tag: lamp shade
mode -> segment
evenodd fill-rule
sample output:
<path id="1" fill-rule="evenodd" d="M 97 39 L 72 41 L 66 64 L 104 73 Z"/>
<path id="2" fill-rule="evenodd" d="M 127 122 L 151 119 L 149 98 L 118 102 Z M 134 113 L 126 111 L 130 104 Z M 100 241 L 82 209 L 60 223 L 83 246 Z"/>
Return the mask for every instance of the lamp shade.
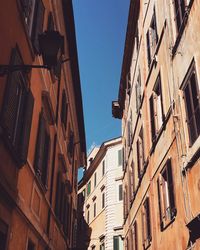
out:
<path id="1" fill-rule="evenodd" d="M 46 31 L 43 33 L 39 35 L 39 39 L 40 53 L 42 56 L 44 65 L 45 65 L 49 68 L 51 68 L 57 65 L 58 61 L 63 53 L 64 53 L 64 38 L 58 31 L 54 31 L 50 30 L 51 31 Z"/>

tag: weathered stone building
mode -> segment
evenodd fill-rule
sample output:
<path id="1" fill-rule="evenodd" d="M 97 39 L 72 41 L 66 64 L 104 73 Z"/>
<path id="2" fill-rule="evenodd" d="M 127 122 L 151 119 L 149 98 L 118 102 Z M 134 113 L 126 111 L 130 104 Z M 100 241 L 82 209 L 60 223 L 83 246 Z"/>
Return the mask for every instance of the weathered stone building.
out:
<path id="1" fill-rule="evenodd" d="M 112 106 L 113 116 L 122 120 L 124 155 L 124 176 L 123 180 L 124 200 L 124 247 L 129 250 L 150 249 L 156 250 L 161 249 L 200 249 L 200 222 L 199 218 L 200 210 L 198 199 L 200 192 L 200 174 L 199 170 L 200 140 L 200 97 L 199 93 L 200 77 L 200 57 L 199 26 L 200 0 L 171 0 L 147 1 L 131 0 L 130 7 L 118 99 Z"/>
<path id="2" fill-rule="evenodd" d="M 48 0 L 9 0 L 1 2 L 0 15 L 0 51 L 0 141 L 0 250 L 31 250 L 54 249 L 58 250 L 71 249 L 76 246 L 76 234 L 77 184 L 77 168 L 86 164 L 86 154 L 85 135 L 79 74 L 72 1 L 68 0 L 58 0 L 54 1 Z M 32 70 L 22 67 L 14 71 L 5 71 L 1 64 L 20 65 L 42 65 L 43 62 L 37 36 L 45 31 L 57 31 L 62 35 L 63 43 L 60 52 L 59 62 L 64 62 L 48 70 L 44 68 L 33 68 Z M 49 42 L 45 45 L 48 49 Z"/>

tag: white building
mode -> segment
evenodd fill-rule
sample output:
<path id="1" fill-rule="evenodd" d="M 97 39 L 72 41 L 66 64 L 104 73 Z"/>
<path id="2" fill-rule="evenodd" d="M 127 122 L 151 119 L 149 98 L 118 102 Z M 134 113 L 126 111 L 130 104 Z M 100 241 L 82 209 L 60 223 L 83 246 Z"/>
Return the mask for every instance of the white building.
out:
<path id="1" fill-rule="evenodd" d="M 120 137 L 103 143 L 100 148 L 94 148 L 88 157 L 88 165 L 83 178 L 79 184 L 79 193 L 83 193 L 85 199 L 84 204 L 84 217 L 86 221 L 91 229 L 90 243 L 88 249 L 113 250 L 119 250 L 123 249 L 122 236 L 123 212 L 122 185 L 123 172 L 122 165 L 122 142 Z"/>

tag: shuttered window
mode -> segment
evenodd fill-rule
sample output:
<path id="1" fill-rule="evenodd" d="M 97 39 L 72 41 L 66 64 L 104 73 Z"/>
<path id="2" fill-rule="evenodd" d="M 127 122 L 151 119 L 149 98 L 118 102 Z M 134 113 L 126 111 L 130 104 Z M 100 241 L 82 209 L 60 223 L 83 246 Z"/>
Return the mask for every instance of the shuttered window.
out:
<path id="1" fill-rule="evenodd" d="M 26 163 L 28 151 L 29 140 L 32 121 L 32 116 L 34 103 L 34 99 L 31 91 L 28 87 L 27 80 L 25 73 L 20 71 L 16 71 L 9 74 L 8 77 L 4 96 L 2 112 L 1 117 L 1 124 L 4 131 L 3 135 L 6 142 L 11 150 L 11 152 L 19 166 L 21 166 Z M 19 53 L 18 49 L 13 49 L 11 56 L 11 64 L 21 64 L 23 63 Z"/>
<path id="2" fill-rule="evenodd" d="M 154 7 L 152 19 L 150 25 L 150 26 L 146 34 L 147 51 L 148 66 L 150 67 L 155 51 L 158 40 L 157 26 L 156 17 L 155 9 Z"/>
<path id="3" fill-rule="evenodd" d="M 91 180 L 87 185 L 87 195 L 88 197 L 91 192 Z"/>
<path id="4" fill-rule="evenodd" d="M 163 104 L 162 95 L 161 78 L 159 73 L 153 91 L 152 96 L 151 96 L 149 101 L 150 107 L 150 111 L 151 127 L 151 131 L 152 141 L 154 141 L 159 133 L 160 129 L 161 129 L 164 119 L 164 115 Z"/>
<path id="5" fill-rule="evenodd" d="M 44 5 L 42 0 L 20 0 L 24 17 L 24 20 L 27 26 L 27 29 L 31 39 L 34 49 L 37 55 L 40 52 L 38 40 L 38 35 L 42 33 L 43 32 L 43 28 L 44 16 L 45 10 Z"/>
<path id="6" fill-rule="evenodd" d="M 150 209 L 149 198 L 146 198 L 145 202 L 143 203 L 142 212 L 142 231 L 143 245 L 144 249 L 147 249 L 149 246 L 152 239 L 151 234 L 151 226 Z"/>
<path id="7" fill-rule="evenodd" d="M 145 158 L 144 153 L 144 143 L 143 132 L 143 128 L 141 128 L 138 138 L 137 142 L 136 142 L 137 158 L 138 176 L 139 180 L 143 175 L 144 169 L 144 162 L 145 164 L 144 156 Z"/>
<path id="8" fill-rule="evenodd" d="M 118 200 L 121 201 L 122 201 L 123 197 L 122 193 L 123 195 L 123 191 L 122 184 L 121 184 L 117 187 L 119 188 L 118 193 Z"/>
<path id="9" fill-rule="evenodd" d="M 189 137 L 190 146 L 194 145 L 193 144 L 199 136 L 200 134 L 200 100 L 199 87 L 197 79 L 197 76 L 195 68 L 194 63 L 193 63 L 190 70 L 189 71 L 184 89 L 183 88 L 184 93 L 184 97 L 186 109 L 187 118 L 186 122 L 188 127 Z"/>
<path id="10" fill-rule="evenodd" d="M 175 18 L 177 30 L 179 32 L 184 19 L 184 16 L 186 12 L 186 0 L 175 0 L 174 2 Z"/>
<path id="11" fill-rule="evenodd" d="M 139 70 L 137 81 L 135 86 L 136 100 L 136 111 L 138 114 L 140 109 L 142 97 L 141 88 L 141 77 L 140 72 Z"/>
<path id="12" fill-rule="evenodd" d="M 105 206 L 105 193 L 103 191 L 102 196 L 102 210 Z"/>
<path id="13" fill-rule="evenodd" d="M 66 93 L 63 89 L 62 96 L 62 100 L 61 115 L 61 121 L 64 126 L 64 127 L 66 131 L 67 121 L 68 107 Z"/>
<path id="14" fill-rule="evenodd" d="M 138 250 L 138 236 L 137 227 L 137 223 L 136 220 L 132 226 L 132 237 L 133 243 L 132 241 L 133 250 Z"/>
<path id="15" fill-rule="evenodd" d="M 118 166 L 122 166 L 122 149 L 121 149 L 119 150 L 118 151 Z"/>
<path id="16" fill-rule="evenodd" d="M 131 203 L 134 197 L 135 191 L 135 174 L 134 163 L 132 160 L 131 165 L 129 171 L 129 187 L 130 197 L 130 201 Z"/>
<path id="17" fill-rule="evenodd" d="M 50 153 L 50 136 L 46 129 L 47 123 L 44 117 L 43 110 L 42 110 L 39 117 L 39 121 L 38 130 L 36 147 L 35 154 L 35 167 L 36 173 L 41 180 L 44 186 L 47 187 L 48 181 L 48 169 Z"/>
<path id="18" fill-rule="evenodd" d="M 71 130 L 70 133 L 68 145 L 68 154 L 70 157 L 71 159 L 73 157 L 74 149 L 74 134 Z"/>
<path id="19" fill-rule="evenodd" d="M 172 171 L 171 160 L 169 159 L 166 164 L 159 177 L 157 182 L 158 188 L 159 207 L 160 211 L 161 229 L 161 230 L 175 217 L 176 213 L 175 203 L 174 196 L 174 191 L 173 182 Z"/>

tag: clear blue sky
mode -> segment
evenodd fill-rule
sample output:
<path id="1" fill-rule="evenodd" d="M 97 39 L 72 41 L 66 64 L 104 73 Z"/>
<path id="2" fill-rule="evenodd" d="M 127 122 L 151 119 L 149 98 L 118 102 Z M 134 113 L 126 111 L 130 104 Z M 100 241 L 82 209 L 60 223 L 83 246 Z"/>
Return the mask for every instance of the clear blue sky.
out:
<path id="1" fill-rule="evenodd" d="M 79 61 L 79 65 L 81 82 L 85 125 L 87 149 L 89 151 L 93 145 L 100 145 L 105 141 L 121 135 L 121 121 L 112 117 L 112 101 L 118 99 L 118 93 L 123 55 L 129 7 L 130 0 L 73 0 L 74 15 L 75 21 L 77 45 Z"/>

